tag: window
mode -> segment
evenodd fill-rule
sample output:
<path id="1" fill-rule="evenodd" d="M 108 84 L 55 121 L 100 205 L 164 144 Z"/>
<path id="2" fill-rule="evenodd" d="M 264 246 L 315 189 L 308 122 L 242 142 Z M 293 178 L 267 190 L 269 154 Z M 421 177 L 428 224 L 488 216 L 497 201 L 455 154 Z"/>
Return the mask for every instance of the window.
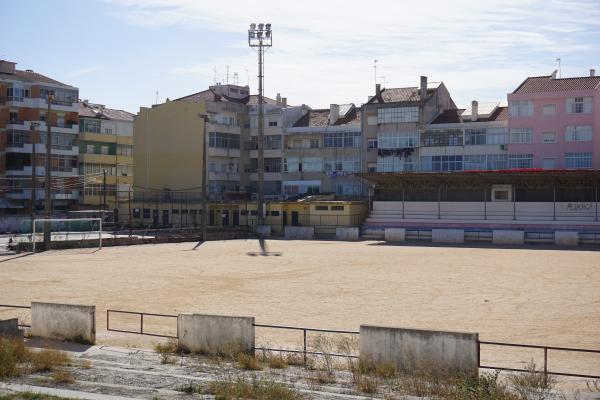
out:
<path id="1" fill-rule="evenodd" d="M 543 106 L 543 115 L 547 116 L 556 114 L 556 104 L 548 104 Z"/>
<path id="2" fill-rule="evenodd" d="M 234 134 L 218 132 L 209 132 L 209 147 L 213 148 L 236 149 L 240 149 L 240 137 L 238 134 Z"/>
<path id="3" fill-rule="evenodd" d="M 122 156 L 132 156 L 132 146 L 130 145 L 126 145 L 118 144 L 117 147 L 117 155 Z"/>
<path id="4" fill-rule="evenodd" d="M 377 171 L 377 163 L 368 163 L 367 168 L 367 172 L 372 173 L 378 172 Z"/>
<path id="5" fill-rule="evenodd" d="M 18 116 L 18 112 L 10 112 L 9 115 L 9 123 L 17 123 L 19 120 Z"/>
<path id="6" fill-rule="evenodd" d="M 533 154 L 509 154 L 508 157 L 509 164 L 509 168 L 520 169 L 533 168 Z"/>
<path id="7" fill-rule="evenodd" d="M 378 157 L 378 160 L 376 170 L 378 172 L 395 172 L 412 171 L 416 170 L 416 164 L 417 166 L 416 158 L 412 156 L 405 156 L 401 158 L 393 156 L 388 156 L 386 157 Z"/>
<path id="8" fill-rule="evenodd" d="M 105 128 L 104 133 L 107 134 L 112 134 L 113 132 L 114 131 L 110 128 Z"/>
<path id="9" fill-rule="evenodd" d="M 281 172 L 281 158 L 264 158 L 264 172 Z M 254 160 L 256 159 L 251 159 Z"/>
<path id="10" fill-rule="evenodd" d="M 318 148 L 319 146 L 319 140 L 317 139 L 310 139 L 310 148 Z"/>
<path id="11" fill-rule="evenodd" d="M 95 133 L 101 133 L 100 120 L 97 120 L 85 118 L 80 121 L 79 127 L 79 131 L 82 133 L 86 132 Z"/>
<path id="12" fill-rule="evenodd" d="M 465 145 L 474 145 L 497 144 L 508 144 L 508 134 L 506 128 L 481 128 L 477 129 L 465 129 Z"/>
<path id="13" fill-rule="evenodd" d="M 109 147 L 104 145 L 102 145 L 101 148 L 101 154 L 106 155 L 110 154 L 109 153 Z"/>
<path id="14" fill-rule="evenodd" d="M 555 159 L 551 158 L 544 158 L 542 161 L 542 168 L 545 169 L 554 169 L 555 167 Z"/>
<path id="15" fill-rule="evenodd" d="M 30 131 L 9 129 L 6 130 L 7 136 L 7 147 L 22 147 L 26 144 L 30 142 Z"/>
<path id="16" fill-rule="evenodd" d="M 571 114 L 576 113 L 592 113 L 592 97 L 577 97 L 575 98 L 570 98 L 566 100 L 566 111 Z"/>
<path id="17" fill-rule="evenodd" d="M 288 157 L 284 158 L 284 171 L 287 172 L 298 172 L 299 170 L 300 161 L 299 157 Z"/>
<path id="18" fill-rule="evenodd" d="M 368 149 L 377 149 L 378 147 L 378 143 L 377 139 L 368 139 Z"/>
<path id="19" fill-rule="evenodd" d="M 89 154 L 94 154 L 95 152 L 95 146 L 91 144 L 87 144 L 86 147 L 86 153 Z"/>
<path id="20" fill-rule="evenodd" d="M 459 171 L 463 169 L 463 155 L 445 155 L 443 156 L 427 156 L 421 157 L 421 169 L 424 171 Z"/>
<path id="21" fill-rule="evenodd" d="M 360 147 L 360 140 L 361 132 L 330 132 L 324 134 L 324 141 L 323 146 L 328 148 L 337 147 L 335 148 L 353 147 L 355 148 Z"/>
<path id="22" fill-rule="evenodd" d="M 28 98 L 30 97 L 30 93 L 29 89 L 26 89 L 14 87 L 8 87 L 6 91 L 8 99 L 8 101 L 23 102 L 24 98 Z"/>
<path id="23" fill-rule="evenodd" d="M 581 125 L 579 126 L 567 126 L 566 130 L 565 139 L 568 142 L 588 142 L 592 141 L 592 125 Z"/>
<path id="24" fill-rule="evenodd" d="M 143 211 L 143 218 L 150 218 L 150 209 L 146 208 L 144 208 Z"/>
<path id="25" fill-rule="evenodd" d="M 140 208 L 133 208 L 133 218 L 140 218 Z"/>
<path id="26" fill-rule="evenodd" d="M 412 106 L 408 107 L 378 108 L 377 122 L 378 124 L 393 123 L 405 123 L 418 122 L 419 114 L 419 110 L 417 106 Z"/>
<path id="27" fill-rule="evenodd" d="M 324 164 L 324 168 L 326 172 L 360 172 L 360 156 L 339 156 L 335 158 L 326 158 Z"/>
<path id="28" fill-rule="evenodd" d="M 322 172 L 323 170 L 323 161 L 321 157 L 303 157 L 300 165 L 300 169 L 301 171 L 312 172 Z"/>
<path id="29" fill-rule="evenodd" d="M 542 135 L 542 139 L 543 143 L 549 144 L 552 143 L 557 143 L 557 139 L 556 132 L 543 132 Z"/>
<path id="30" fill-rule="evenodd" d="M 419 144 L 419 136 L 418 132 L 379 132 L 378 135 L 377 144 L 379 149 L 387 149 L 410 148 L 417 147 Z"/>
<path id="31" fill-rule="evenodd" d="M 510 129 L 510 143 L 522 144 L 525 143 L 533 143 L 532 128 L 516 128 L 514 129 Z"/>
<path id="32" fill-rule="evenodd" d="M 342 211 L 344 210 L 344 206 L 331 206 L 331 210 L 334 211 Z"/>
<path id="33" fill-rule="evenodd" d="M 132 174 L 132 166 L 130 165 L 122 164 L 118 164 L 116 170 L 117 168 L 117 176 L 131 176 Z"/>
<path id="34" fill-rule="evenodd" d="M 592 152 L 585 152 L 583 153 L 565 153 L 565 168 L 592 168 Z"/>
<path id="35" fill-rule="evenodd" d="M 265 135 L 264 138 L 264 149 L 267 150 L 277 149 L 281 149 L 282 141 L 282 135 Z M 249 150 L 258 150 L 258 136 L 252 136 L 249 145 Z"/>
<path id="36" fill-rule="evenodd" d="M 278 126 L 278 122 L 276 121 L 269 121 L 268 126 L 270 127 L 274 127 Z"/>
<path id="37" fill-rule="evenodd" d="M 328 211 L 329 207 L 327 206 L 320 205 L 316 205 L 315 208 L 315 210 L 320 211 Z"/>
<path id="38" fill-rule="evenodd" d="M 509 113 L 511 117 L 516 117 L 533 116 L 533 102 L 528 100 L 522 101 L 509 101 Z"/>
<path id="39" fill-rule="evenodd" d="M 280 216 L 280 212 L 278 211 L 271 211 L 270 214 L 272 216 Z"/>
<path id="40" fill-rule="evenodd" d="M 444 130 L 429 130 L 423 133 L 421 138 L 422 140 L 422 146 L 463 146 L 463 133 L 462 129 L 446 129 Z"/>

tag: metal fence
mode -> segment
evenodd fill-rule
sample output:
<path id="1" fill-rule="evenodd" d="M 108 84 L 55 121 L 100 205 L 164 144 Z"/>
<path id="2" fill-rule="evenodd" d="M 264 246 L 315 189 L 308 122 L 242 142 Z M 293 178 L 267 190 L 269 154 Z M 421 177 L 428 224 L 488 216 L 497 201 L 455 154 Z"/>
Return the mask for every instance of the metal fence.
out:
<path id="1" fill-rule="evenodd" d="M 178 315 L 166 314 L 152 313 L 138 312 L 132 311 L 114 310 L 108 309 L 106 313 L 106 323 L 107 331 L 112 331 L 116 332 L 138 334 L 157 337 L 172 338 L 178 338 L 178 331 L 175 336 L 156 333 L 150 332 L 144 329 L 144 317 L 155 317 L 164 318 L 177 319 Z M 131 315 L 135 315 L 139 316 L 139 330 L 134 331 L 132 330 L 111 328 L 110 323 L 110 317 L 111 313 L 120 314 Z"/>
<path id="2" fill-rule="evenodd" d="M 543 369 L 543 373 L 546 378 L 549 375 L 577 377 L 595 379 L 600 379 L 600 375 L 593 375 L 572 373 L 555 371 L 550 371 L 548 368 L 548 353 L 550 350 L 557 351 L 579 353 L 587 353 L 600 354 L 600 350 L 561 347 L 537 345 L 520 344 L 503 342 L 479 341 L 478 344 L 478 349 L 479 361 L 478 359 L 479 368 L 518 372 L 530 372 L 529 370 L 518 368 L 511 368 L 498 366 L 482 365 L 480 356 L 481 354 L 481 345 L 485 345 L 511 347 L 538 349 L 543 350 L 544 360 Z"/>

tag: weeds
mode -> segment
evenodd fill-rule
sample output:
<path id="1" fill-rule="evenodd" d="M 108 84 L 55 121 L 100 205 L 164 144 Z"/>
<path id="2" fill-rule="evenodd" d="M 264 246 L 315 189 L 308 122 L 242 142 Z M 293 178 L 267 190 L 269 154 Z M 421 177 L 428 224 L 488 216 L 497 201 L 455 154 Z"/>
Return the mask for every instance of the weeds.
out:
<path id="1" fill-rule="evenodd" d="M 25 361 L 28 352 L 23 343 L 23 342 L 17 339 L 12 339 L 0 337 L 0 379 L 5 379 L 20 375 L 19 363 Z"/>
<path id="2" fill-rule="evenodd" d="M 247 378 L 239 376 L 240 377 L 225 377 L 208 384 L 204 393 L 214 395 L 217 400 L 241 399 L 286 400 L 297 400 L 306 398 L 301 393 L 280 383 L 270 380 L 258 378 L 254 376 Z"/>
<path id="3" fill-rule="evenodd" d="M 64 370 L 58 370 L 53 373 L 52 378 L 55 383 L 60 384 L 71 384 L 75 382 L 75 380 L 71 372 Z"/>
<path id="4" fill-rule="evenodd" d="M 245 353 L 240 353 L 237 357 L 237 366 L 242 369 L 246 370 L 255 371 L 262 370 L 262 366 L 260 361 L 252 355 Z"/>
<path id="5" fill-rule="evenodd" d="M 533 360 L 527 364 L 525 368 L 527 372 L 508 375 L 508 381 L 522 400 L 545 400 L 552 397 L 551 392 L 555 387 L 557 383 L 556 377 L 549 375 L 545 375 L 543 372 L 536 369 L 536 365 Z"/>
<path id="6" fill-rule="evenodd" d="M 34 372 L 51 372 L 58 368 L 69 364 L 70 360 L 69 356 L 64 352 L 52 349 L 43 349 L 37 352 L 30 352 L 29 354 L 31 366 L 31 370 Z"/>
<path id="7" fill-rule="evenodd" d="M 288 367 L 288 365 L 284 359 L 283 353 L 275 354 L 267 351 L 263 351 L 260 360 L 263 363 L 267 364 L 269 368 L 276 369 L 284 369 Z"/>
<path id="8" fill-rule="evenodd" d="M 70 359 L 68 355 L 61 351 L 50 349 L 43 349 L 39 351 L 31 351 L 27 349 L 22 341 L 14 339 L 0 338 L 0 379 L 6 379 L 15 377 L 26 371 L 35 372 L 52 372 L 70 363 Z"/>
<path id="9" fill-rule="evenodd" d="M 158 343 L 154 345 L 154 351 L 160 355 L 161 364 L 173 364 L 175 361 L 174 354 L 180 351 L 180 349 L 177 340 L 170 340 L 165 343 Z"/>
<path id="10" fill-rule="evenodd" d="M 26 392 L 20 392 L 16 393 L 13 393 L 5 395 L 0 395 L 0 400 L 68 400 L 67 398 L 49 395 L 40 393 Z"/>

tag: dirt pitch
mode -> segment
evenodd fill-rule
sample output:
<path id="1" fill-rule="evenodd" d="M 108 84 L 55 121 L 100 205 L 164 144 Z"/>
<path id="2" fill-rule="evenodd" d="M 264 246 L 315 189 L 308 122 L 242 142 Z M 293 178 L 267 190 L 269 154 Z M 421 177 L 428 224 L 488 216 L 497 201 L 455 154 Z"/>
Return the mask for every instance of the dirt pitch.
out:
<path id="1" fill-rule="evenodd" d="M 269 249 L 282 255 L 265 257 L 248 255 L 259 250 L 256 240 L 207 242 L 193 251 L 194 243 L 147 245 L 105 248 L 96 252 L 89 250 L 53 251 L 0 262 L 0 304 L 27 304 L 31 301 L 95 304 L 97 308 L 98 342 L 118 345 L 147 343 L 140 336 L 106 332 L 106 308 L 163 313 L 194 312 L 215 314 L 255 316 L 258 323 L 356 330 L 363 324 L 479 332 L 482 340 L 600 349 L 600 252 L 545 249 L 514 249 L 412 246 L 391 246 L 378 242 L 291 241 L 268 241 Z M 550 352 L 550 368 L 600 375 L 600 355 L 566 355 Z M 539 364 L 543 360 L 541 351 L 501 350 L 488 346 L 482 349 L 482 361 L 490 363 L 517 366 L 534 357 Z M 301 336 L 260 328 L 257 333 L 262 343 L 296 345 Z M 148 318 L 145 323 L 148 331 L 174 333 L 174 321 Z M 137 329 L 140 323 L 134 317 L 114 317 L 113 327 Z M 0 310 L 0 318 L 16 314 L 13 310 Z"/>

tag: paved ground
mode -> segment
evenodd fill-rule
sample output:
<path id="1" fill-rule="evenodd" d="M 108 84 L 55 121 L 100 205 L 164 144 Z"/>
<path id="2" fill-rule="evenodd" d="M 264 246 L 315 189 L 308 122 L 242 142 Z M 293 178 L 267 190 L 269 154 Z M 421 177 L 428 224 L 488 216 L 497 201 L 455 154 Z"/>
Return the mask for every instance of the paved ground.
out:
<path id="1" fill-rule="evenodd" d="M 364 323 L 394 326 L 480 332 L 480 339 L 511 342 L 600 349 L 600 252 L 590 251 L 546 249 L 512 249 L 456 247 L 390 246 L 378 242 L 268 241 L 269 249 L 282 255 L 266 257 L 253 255 L 259 250 L 256 240 L 205 243 L 193 251 L 194 243 L 149 245 L 49 252 L 12 259 L 0 259 L 0 304 L 27 304 L 33 300 L 97 305 L 98 342 L 115 345 L 148 345 L 157 339 L 140 340 L 140 336 L 105 332 L 107 308 L 165 313 L 194 312 L 255 316 L 258 323 L 281 324 L 354 330 Z M 565 356 L 552 351 L 549 356 L 550 369 L 600 374 L 600 355 Z M 509 351 L 484 346 L 481 359 L 486 363 L 520 366 L 533 357 L 540 363 L 543 359 L 540 351 Z M 262 329 L 257 332 L 262 343 L 296 345 L 302 340 L 296 335 Z M 147 318 L 145 326 L 149 331 L 174 333 L 174 321 Z M 137 329 L 139 321 L 130 317 L 111 320 L 113 327 Z M 16 314 L 13 310 L 0 310 L 0 318 Z"/>

